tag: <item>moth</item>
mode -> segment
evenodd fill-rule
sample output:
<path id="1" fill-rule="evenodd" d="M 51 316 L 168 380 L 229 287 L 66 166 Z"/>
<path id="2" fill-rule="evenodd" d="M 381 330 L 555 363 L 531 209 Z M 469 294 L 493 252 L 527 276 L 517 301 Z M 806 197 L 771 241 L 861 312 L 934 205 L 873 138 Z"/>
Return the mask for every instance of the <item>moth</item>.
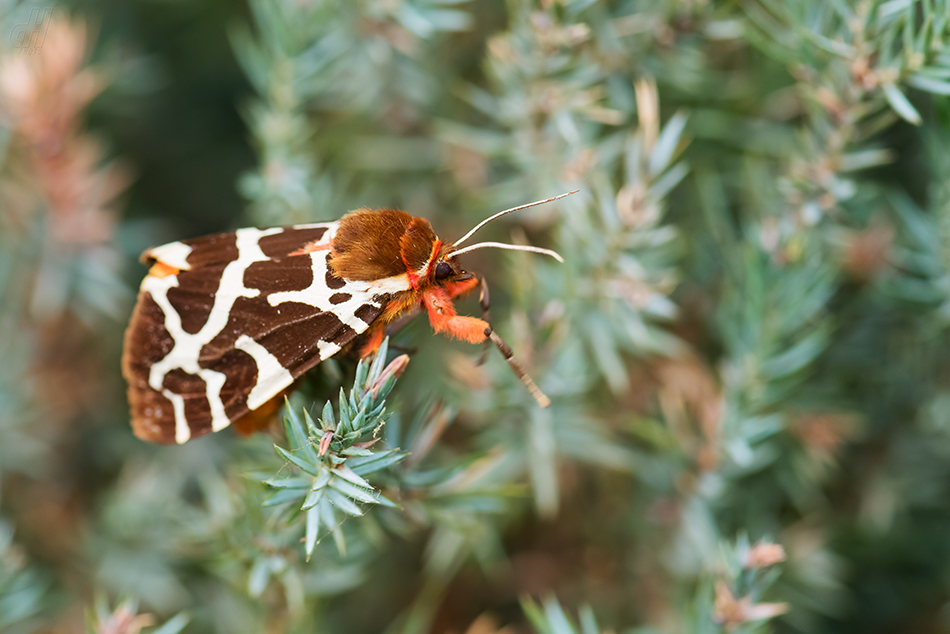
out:
<path id="1" fill-rule="evenodd" d="M 166 444 L 181 443 L 275 409 L 280 397 L 304 373 L 363 335 L 365 353 L 378 348 L 390 323 L 408 312 L 423 310 L 435 331 L 475 344 L 492 340 L 543 407 L 550 403 L 518 364 L 507 346 L 485 320 L 457 314 L 451 300 L 475 289 L 480 280 L 460 267 L 457 258 L 467 252 L 488 247 L 536 252 L 562 260 L 558 253 L 537 247 L 488 242 L 461 247 L 480 227 L 506 214 L 561 198 L 573 192 L 495 213 L 452 244 L 442 243 L 426 219 L 393 209 L 361 209 L 348 213 L 338 221 L 261 229 L 251 228 L 170 243 L 147 250 L 141 259 L 151 267 L 141 286 L 124 341 L 122 370 L 127 382 L 133 432 L 143 440 Z"/>

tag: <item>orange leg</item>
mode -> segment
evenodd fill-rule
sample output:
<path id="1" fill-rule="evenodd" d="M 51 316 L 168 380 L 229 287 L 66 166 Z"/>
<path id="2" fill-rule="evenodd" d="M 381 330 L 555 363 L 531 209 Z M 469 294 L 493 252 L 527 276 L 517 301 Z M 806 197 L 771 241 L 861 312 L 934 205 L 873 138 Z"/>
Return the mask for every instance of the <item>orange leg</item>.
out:
<path id="1" fill-rule="evenodd" d="M 247 437 L 257 432 L 267 431 L 278 419 L 277 414 L 284 401 L 285 396 L 291 392 L 293 388 L 286 388 L 258 408 L 248 412 L 243 416 L 234 421 L 232 425 L 238 435 L 242 437 Z"/>
<path id="2" fill-rule="evenodd" d="M 479 280 L 473 276 L 472 278 L 461 282 L 453 282 L 445 284 L 443 288 L 447 292 L 449 300 L 469 292 L 479 285 Z"/>
<path id="3" fill-rule="evenodd" d="M 364 358 L 371 354 L 376 352 L 384 339 L 385 331 L 385 326 L 373 328 L 368 335 L 366 341 L 360 350 L 360 357 Z"/>
<path id="4" fill-rule="evenodd" d="M 422 297 L 422 302 L 426 309 L 431 324 L 437 333 L 445 333 L 450 336 L 475 344 L 485 341 L 486 337 L 486 331 L 490 330 L 489 324 L 483 320 L 471 317 L 457 315 L 451 301 L 451 296 L 449 290 L 438 288 L 434 288 L 425 292 Z M 474 283 L 470 285 L 469 290 L 477 284 L 477 280 L 472 279 Z"/>

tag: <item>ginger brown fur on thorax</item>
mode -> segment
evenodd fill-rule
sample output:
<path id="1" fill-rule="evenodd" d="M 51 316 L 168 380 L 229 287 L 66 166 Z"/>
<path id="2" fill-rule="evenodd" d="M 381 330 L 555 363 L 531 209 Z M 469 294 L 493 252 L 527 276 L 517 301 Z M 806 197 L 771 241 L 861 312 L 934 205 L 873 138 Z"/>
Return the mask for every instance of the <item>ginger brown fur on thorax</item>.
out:
<path id="1" fill-rule="evenodd" d="M 417 269 L 423 266 L 431 254 L 432 246 L 438 239 L 427 220 L 414 217 L 403 211 L 388 209 L 374 210 L 360 209 L 344 216 L 333 239 L 331 266 L 336 275 L 345 279 L 360 281 L 373 281 L 407 273 L 407 268 Z"/>

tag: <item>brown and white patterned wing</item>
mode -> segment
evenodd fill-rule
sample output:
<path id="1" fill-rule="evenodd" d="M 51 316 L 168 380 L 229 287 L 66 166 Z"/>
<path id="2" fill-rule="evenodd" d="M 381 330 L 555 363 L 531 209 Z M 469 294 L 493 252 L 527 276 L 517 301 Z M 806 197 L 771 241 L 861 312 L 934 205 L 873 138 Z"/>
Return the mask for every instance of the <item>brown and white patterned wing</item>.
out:
<path id="1" fill-rule="evenodd" d="M 182 442 L 224 427 L 279 394 L 308 369 L 337 352 L 376 319 L 391 296 L 408 288 L 406 275 L 369 282 L 348 281 L 334 276 L 328 267 L 329 247 L 338 223 L 268 229 L 249 228 L 190 241 L 175 242 L 149 250 L 144 256 L 162 264 L 144 279 L 125 341 L 123 372 L 128 381 L 133 430 L 142 439 L 163 443 Z"/>

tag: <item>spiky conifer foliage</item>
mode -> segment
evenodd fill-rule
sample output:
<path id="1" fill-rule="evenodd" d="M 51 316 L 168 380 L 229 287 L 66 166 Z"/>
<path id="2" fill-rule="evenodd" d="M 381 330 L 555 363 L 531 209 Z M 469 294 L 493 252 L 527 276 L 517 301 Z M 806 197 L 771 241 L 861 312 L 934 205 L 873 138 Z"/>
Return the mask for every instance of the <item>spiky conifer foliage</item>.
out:
<path id="1" fill-rule="evenodd" d="M 508 0 L 251 0 L 246 8 L 220 0 L 159 4 L 101 0 L 64 5 L 8 0 L 0 4 L 0 628 L 12 632 L 313 632 L 594 634 L 604 632 L 872 632 L 948 630 L 950 508 L 950 212 L 950 4 L 945 0 L 772 1 Z M 227 431 L 177 447 L 149 447 L 131 437 L 118 369 L 121 334 L 142 269 L 133 260 L 147 246 L 208 231 L 336 218 L 357 207 L 397 207 L 428 218 L 443 239 L 453 239 L 496 210 L 575 189 L 581 193 L 504 219 L 482 231 L 485 238 L 555 248 L 566 262 L 487 250 L 461 256 L 491 287 L 491 320 L 553 403 L 541 410 L 498 355 L 433 337 L 421 319 L 396 332 L 372 360 L 342 354 L 322 364 L 288 401 L 280 427 L 244 440 Z M 459 312 L 477 314 L 476 302 L 462 299 Z"/>

